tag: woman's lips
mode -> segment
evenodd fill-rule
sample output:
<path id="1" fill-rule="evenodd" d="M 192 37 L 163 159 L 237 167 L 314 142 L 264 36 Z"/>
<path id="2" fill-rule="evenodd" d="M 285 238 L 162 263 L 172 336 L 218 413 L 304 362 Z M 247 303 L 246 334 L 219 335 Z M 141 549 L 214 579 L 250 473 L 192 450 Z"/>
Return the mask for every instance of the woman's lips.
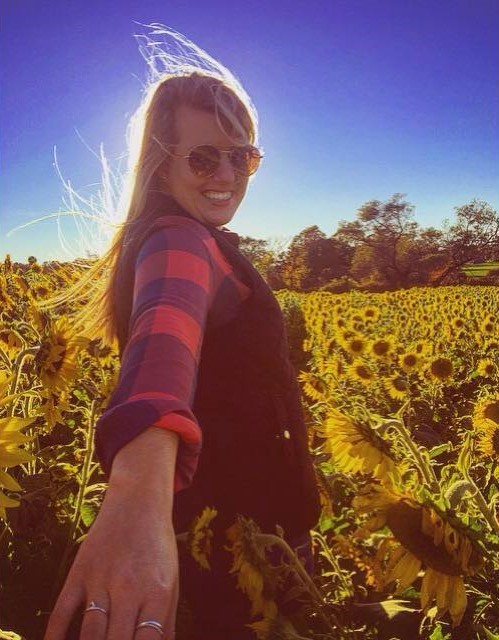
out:
<path id="1" fill-rule="evenodd" d="M 218 207 L 222 207 L 227 205 L 232 201 L 234 193 L 231 191 L 223 191 L 207 190 L 202 192 L 204 197 L 212 204 Z"/>

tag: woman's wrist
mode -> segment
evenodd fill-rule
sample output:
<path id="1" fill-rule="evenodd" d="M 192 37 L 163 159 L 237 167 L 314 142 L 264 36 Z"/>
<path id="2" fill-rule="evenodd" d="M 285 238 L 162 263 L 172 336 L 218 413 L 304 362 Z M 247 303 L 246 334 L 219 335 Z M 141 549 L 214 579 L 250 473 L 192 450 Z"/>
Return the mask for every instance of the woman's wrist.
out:
<path id="1" fill-rule="evenodd" d="M 173 495 L 174 475 L 179 435 L 174 432 L 153 426 L 148 428 L 127 444 L 115 455 L 110 474 L 108 492 L 117 493 L 124 492 L 128 495 L 138 494 L 143 498 L 148 495 L 155 499 L 165 499 L 171 503 L 173 502 Z"/>

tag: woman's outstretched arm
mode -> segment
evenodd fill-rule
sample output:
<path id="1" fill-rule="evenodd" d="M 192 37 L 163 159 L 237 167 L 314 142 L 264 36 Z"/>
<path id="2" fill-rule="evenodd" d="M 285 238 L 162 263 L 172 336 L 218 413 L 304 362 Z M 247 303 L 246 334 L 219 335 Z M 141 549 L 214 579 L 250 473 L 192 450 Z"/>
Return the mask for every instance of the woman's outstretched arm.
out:
<path id="1" fill-rule="evenodd" d="M 105 498 L 99 513 L 87 536 L 81 545 L 49 621 L 44 640 L 64 640 L 74 614 L 83 602 L 87 606 L 91 601 L 108 611 L 107 616 L 97 610 L 84 614 L 79 640 L 156 640 L 158 633 L 154 629 L 144 628 L 135 632 L 137 621 L 156 620 L 164 626 L 166 640 L 173 638 L 178 600 L 178 558 L 175 534 L 172 524 L 174 470 L 178 444 L 178 434 L 151 426 L 122 448 L 115 457 Z"/>
<path id="2" fill-rule="evenodd" d="M 101 510 L 78 551 L 48 624 L 45 640 L 62 640 L 74 614 L 83 603 L 86 608 L 92 600 L 108 614 L 96 610 L 85 613 L 79 640 L 156 640 L 159 632 L 150 628 L 135 629 L 137 622 L 155 620 L 164 625 L 167 640 L 173 637 L 178 597 L 178 556 L 172 513 L 174 491 L 187 485 L 194 472 L 201 441 L 201 432 L 191 409 L 203 331 L 212 295 L 210 258 L 202 239 L 188 225 L 174 222 L 173 228 L 159 230 L 146 240 L 137 258 L 130 338 L 123 357 L 120 378 L 112 400 L 97 429 L 97 452 L 110 481 Z"/>

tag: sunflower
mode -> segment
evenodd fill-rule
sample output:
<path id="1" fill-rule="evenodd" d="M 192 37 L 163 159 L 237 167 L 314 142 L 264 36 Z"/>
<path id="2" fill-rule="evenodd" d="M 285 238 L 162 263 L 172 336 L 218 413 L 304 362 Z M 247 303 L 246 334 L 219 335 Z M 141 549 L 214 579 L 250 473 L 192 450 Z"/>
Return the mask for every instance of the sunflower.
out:
<path id="1" fill-rule="evenodd" d="M 379 563 L 367 553 L 360 548 L 356 543 L 359 540 L 355 538 L 351 539 L 341 534 L 337 534 L 334 538 L 334 542 L 332 550 L 338 557 L 345 558 L 349 558 L 364 575 L 365 584 L 380 590 L 383 588 L 383 582 L 381 574 L 379 570 Z"/>
<path id="2" fill-rule="evenodd" d="M 19 352 L 23 349 L 24 341 L 20 334 L 16 331 L 12 329 L 2 329 L 0 332 L 0 347 L 11 361 L 15 359 Z"/>
<path id="3" fill-rule="evenodd" d="M 483 334 L 487 336 L 492 336 L 492 335 L 497 333 L 497 327 L 496 323 L 488 317 L 480 325 L 480 329 Z"/>
<path id="4" fill-rule="evenodd" d="M 379 359 L 385 359 L 390 356 L 393 349 L 393 340 L 388 337 L 382 337 L 372 341 L 370 345 L 370 353 L 375 357 Z"/>
<path id="5" fill-rule="evenodd" d="M 319 376 L 310 372 L 302 371 L 299 375 L 298 380 L 302 383 L 304 392 L 311 400 L 318 401 L 324 400 L 327 394 L 328 387 L 324 380 Z"/>
<path id="6" fill-rule="evenodd" d="M 80 336 L 76 336 L 70 328 L 66 318 L 61 317 L 48 325 L 46 332 L 41 341 L 40 347 L 35 359 L 38 374 L 44 386 L 49 390 L 53 392 L 63 391 L 68 388 L 78 373 L 77 358 L 79 353 L 88 343 L 90 339 Z"/>
<path id="7" fill-rule="evenodd" d="M 363 315 L 365 320 L 367 321 L 376 322 L 380 316 L 380 312 L 378 308 L 372 306 L 368 306 L 363 309 Z"/>
<path id="8" fill-rule="evenodd" d="M 448 358 L 442 357 L 438 357 L 433 359 L 430 363 L 429 367 L 428 372 L 431 378 L 435 381 L 441 382 L 452 378 L 454 371 L 452 361 Z"/>
<path id="9" fill-rule="evenodd" d="M 33 455 L 24 449 L 18 447 L 34 439 L 34 435 L 29 436 L 21 433 L 22 429 L 28 426 L 35 421 L 36 417 L 24 418 L 10 416 L 5 418 L 0 419 L 0 459 L 3 468 L 13 467 L 26 462 L 33 460 Z M 0 472 L 0 517 L 6 520 L 6 513 L 5 509 L 19 506 L 19 500 L 11 498 L 1 491 L 1 487 L 13 491 L 22 491 L 21 487 L 15 479 L 2 469 Z"/>
<path id="10" fill-rule="evenodd" d="M 353 331 L 349 328 L 345 328 L 336 332 L 335 337 L 338 343 L 346 348 L 345 345 L 348 341 L 356 336 L 355 332 Z"/>
<path id="11" fill-rule="evenodd" d="M 16 305 L 14 298 L 9 293 L 6 279 L 2 277 L 0 280 L 0 308 L 4 311 L 9 311 L 15 309 Z"/>
<path id="12" fill-rule="evenodd" d="M 192 556 L 201 567 L 208 570 L 210 569 L 209 559 L 212 549 L 212 539 L 214 534 L 210 527 L 210 523 L 217 515 L 217 509 L 206 507 L 199 516 L 196 517 L 193 523 L 187 540 L 189 549 Z"/>
<path id="13" fill-rule="evenodd" d="M 371 473 L 383 479 L 387 473 L 394 471 L 396 462 L 393 456 L 388 442 L 379 436 L 370 426 L 343 414 L 332 407 L 328 411 L 328 417 L 320 427 L 316 427 L 318 436 L 326 439 L 322 449 L 331 454 L 331 462 L 339 466 L 344 473 Z"/>
<path id="14" fill-rule="evenodd" d="M 346 370 L 345 364 L 343 360 L 340 356 L 328 358 L 324 371 L 325 374 L 330 374 L 336 379 L 341 377 L 345 374 Z"/>
<path id="15" fill-rule="evenodd" d="M 493 339 L 486 340 L 483 345 L 486 352 L 489 351 L 493 351 L 499 349 L 499 342 L 497 339 L 491 338 Z"/>
<path id="16" fill-rule="evenodd" d="M 347 327 L 347 323 L 345 319 L 341 317 L 337 317 L 334 321 L 334 325 L 338 328 L 336 329 L 342 330 L 346 328 Z"/>
<path id="17" fill-rule="evenodd" d="M 50 389 L 46 388 L 40 392 L 41 397 L 46 399 L 42 406 L 42 409 L 47 425 L 49 432 L 53 429 L 57 423 L 64 424 L 65 420 L 63 413 L 65 411 L 71 411 L 71 405 L 69 401 L 67 392 L 62 392 L 58 394 L 53 393 Z"/>
<path id="18" fill-rule="evenodd" d="M 410 389 L 409 385 L 405 378 L 397 374 L 390 377 L 385 383 L 385 387 L 388 393 L 392 399 L 397 400 L 404 400 L 409 393 Z"/>
<path id="19" fill-rule="evenodd" d="M 472 575 L 481 568 L 483 560 L 480 550 L 469 535 L 465 526 L 450 519 L 433 505 L 421 504 L 410 496 L 399 494 L 379 486 L 372 486 L 354 499 L 353 506 L 358 512 L 372 514 L 364 529 L 371 532 L 388 526 L 394 537 L 385 539 L 378 549 L 377 558 L 381 566 L 384 586 L 397 582 L 397 592 L 401 592 L 414 582 L 423 568 L 425 569 L 420 594 L 422 609 L 426 612 L 435 598 L 439 615 L 448 611 L 454 627 L 460 623 L 465 611 L 467 602 L 463 576 Z"/>
<path id="20" fill-rule="evenodd" d="M 110 346 L 103 344 L 101 337 L 89 341 L 87 349 L 90 355 L 97 359 L 101 366 L 112 366 L 115 359 L 116 353 Z"/>
<path id="21" fill-rule="evenodd" d="M 343 346 L 348 352 L 354 356 L 358 356 L 364 352 L 367 346 L 366 341 L 362 337 L 358 336 L 354 336 L 349 339 L 345 341 Z"/>
<path id="22" fill-rule="evenodd" d="M 422 363 L 422 359 L 420 355 L 415 351 L 409 351 L 404 353 L 399 356 L 399 363 L 402 368 L 405 372 L 410 373 L 415 371 L 420 368 Z"/>
<path id="23" fill-rule="evenodd" d="M 275 582 L 276 568 L 269 565 L 266 558 L 264 545 L 258 542 L 258 535 L 260 531 L 257 525 L 251 520 L 238 515 L 235 523 L 225 531 L 230 544 L 225 548 L 233 554 L 233 563 L 229 573 L 237 573 L 238 588 L 246 594 L 251 602 L 251 616 L 262 614 L 266 617 L 275 617 L 277 613 L 277 606 L 274 600 L 269 596 L 268 587 L 271 583 Z"/>
<path id="24" fill-rule="evenodd" d="M 361 382 L 367 386 L 375 381 L 376 377 L 373 371 L 365 364 L 361 362 L 354 362 L 348 367 L 347 372 L 349 376 Z"/>
<path id="25" fill-rule="evenodd" d="M 484 455 L 499 458 L 499 425 L 493 423 L 478 434 L 478 448 Z"/>
<path id="26" fill-rule="evenodd" d="M 430 345 L 427 342 L 423 341 L 419 341 L 414 344 L 413 349 L 415 353 L 421 356 L 429 353 L 431 349 Z"/>
<path id="27" fill-rule="evenodd" d="M 491 378 L 495 376 L 497 372 L 497 367 L 494 361 L 489 358 L 484 358 L 479 361 L 476 371 L 478 375 L 484 377 Z"/>
<path id="28" fill-rule="evenodd" d="M 499 425 L 499 393 L 494 396 L 488 396 L 477 402 L 474 411 L 472 420 L 476 429 L 481 430 L 485 430 Z"/>

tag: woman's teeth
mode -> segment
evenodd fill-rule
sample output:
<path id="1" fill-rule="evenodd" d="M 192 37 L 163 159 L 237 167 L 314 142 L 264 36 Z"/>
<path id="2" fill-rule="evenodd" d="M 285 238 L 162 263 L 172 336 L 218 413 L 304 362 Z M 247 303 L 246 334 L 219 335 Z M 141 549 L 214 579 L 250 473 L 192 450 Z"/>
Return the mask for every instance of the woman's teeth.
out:
<path id="1" fill-rule="evenodd" d="M 206 191 L 202 193 L 205 197 L 211 200 L 215 200 L 222 201 L 229 200 L 232 196 L 232 192 L 226 192 L 210 191 Z"/>

